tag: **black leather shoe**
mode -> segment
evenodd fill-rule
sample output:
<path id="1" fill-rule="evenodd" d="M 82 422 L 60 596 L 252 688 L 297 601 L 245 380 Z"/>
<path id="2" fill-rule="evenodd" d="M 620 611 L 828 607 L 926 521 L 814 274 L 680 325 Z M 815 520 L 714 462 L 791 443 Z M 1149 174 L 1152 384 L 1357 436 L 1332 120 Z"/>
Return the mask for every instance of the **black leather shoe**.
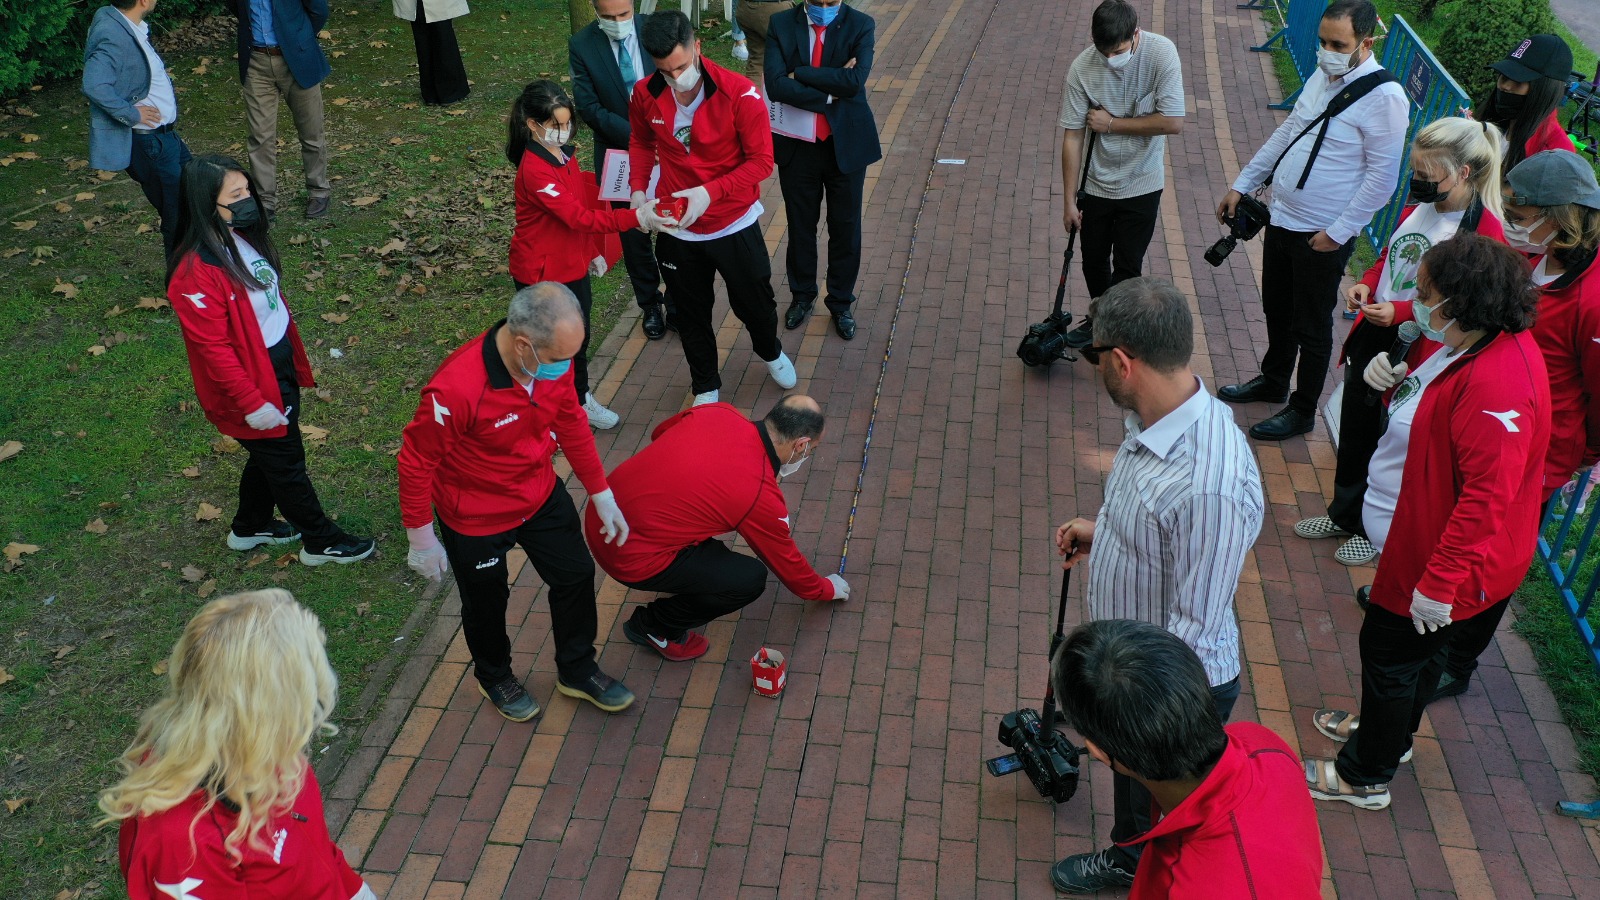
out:
<path id="1" fill-rule="evenodd" d="M 1248 432 L 1250 436 L 1259 440 L 1277 441 L 1304 434 L 1313 430 L 1315 423 L 1315 414 L 1302 412 L 1291 407 L 1287 407 L 1279 413 L 1251 427 Z"/>
<path id="2" fill-rule="evenodd" d="M 1079 325 L 1065 333 L 1065 345 L 1070 349 L 1078 350 L 1093 345 L 1092 319 L 1085 316 Z"/>
<path id="3" fill-rule="evenodd" d="M 856 323 L 851 313 L 847 311 L 833 316 L 833 322 L 836 333 L 844 340 L 852 340 L 856 332 Z"/>
<path id="4" fill-rule="evenodd" d="M 1464 694 L 1470 686 L 1470 675 L 1465 679 L 1458 679 L 1448 673 L 1444 673 L 1435 692 L 1428 701 L 1429 704 L 1448 697 Z"/>
<path id="5" fill-rule="evenodd" d="M 1355 595 L 1355 599 L 1359 607 L 1363 610 L 1367 610 L 1370 606 L 1371 590 L 1371 585 L 1365 585 L 1358 588 Z"/>
<path id="6" fill-rule="evenodd" d="M 664 337 L 666 330 L 661 304 L 653 304 L 644 308 L 641 323 L 642 329 L 648 340 L 658 340 Z"/>
<path id="7" fill-rule="evenodd" d="M 813 301 L 796 299 L 791 302 L 785 316 L 785 328 L 792 331 L 797 328 L 810 316 L 813 306 Z"/>
<path id="8" fill-rule="evenodd" d="M 1246 383 L 1226 386 L 1219 390 L 1217 396 L 1224 401 L 1236 403 L 1259 402 L 1281 403 L 1287 400 L 1287 391 L 1276 391 L 1268 385 L 1264 377 L 1259 375 Z"/>

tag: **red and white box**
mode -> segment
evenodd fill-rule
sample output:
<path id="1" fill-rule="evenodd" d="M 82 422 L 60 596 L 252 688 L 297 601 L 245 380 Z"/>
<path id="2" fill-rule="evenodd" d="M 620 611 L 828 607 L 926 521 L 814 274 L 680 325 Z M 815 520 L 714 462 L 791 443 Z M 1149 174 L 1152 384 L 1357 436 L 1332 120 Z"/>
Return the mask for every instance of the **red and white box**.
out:
<path id="1" fill-rule="evenodd" d="M 786 683 L 787 661 L 782 652 L 763 647 L 751 659 L 754 692 L 759 695 L 769 697 L 779 697 L 783 691 Z"/>

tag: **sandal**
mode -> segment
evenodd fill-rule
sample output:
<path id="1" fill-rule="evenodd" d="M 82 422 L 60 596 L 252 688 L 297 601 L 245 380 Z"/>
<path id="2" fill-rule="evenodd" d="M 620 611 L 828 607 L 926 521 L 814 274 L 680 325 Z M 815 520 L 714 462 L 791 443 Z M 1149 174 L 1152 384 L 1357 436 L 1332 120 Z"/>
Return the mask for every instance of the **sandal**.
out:
<path id="1" fill-rule="evenodd" d="M 1294 525 L 1294 531 L 1300 537 L 1307 539 L 1316 539 L 1348 536 L 1350 533 L 1334 524 L 1329 516 L 1320 516 L 1301 520 Z"/>
<path id="2" fill-rule="evenodd" d="M 1307 758 L 1305 762 L 1306 780 L 1311 794 L 1315 799 L 1343 801 L 1362 809 L 1380 810 L 1390 806 L 1391 798 L 1387 784 L 1363 786 L 1344 783 L 1336 771 L 1335 759 Z"/>
<path id="3" fill-rule="evenodd" d="M 1324 708 L 1317 711 L 1313 717 L 1313 725 L 1322 734 L 1332 740 L 1342 743 L 1346 742 L 1359 729 L 1359 716 L 1345 711 Z M 1412 760 L 1414 748 L 1408 748 L 1400 758 L 1399 763 L 1408 763 Z"/>
<path id="4" fill-rule="evenodd" d="M 1340 562 L 1348 566 L 1365 566 L 1377 559 L 1379 553 L 1367 538 L 1357 535 L 1349 538 L 1335 553 L 1335 558 Z"/>

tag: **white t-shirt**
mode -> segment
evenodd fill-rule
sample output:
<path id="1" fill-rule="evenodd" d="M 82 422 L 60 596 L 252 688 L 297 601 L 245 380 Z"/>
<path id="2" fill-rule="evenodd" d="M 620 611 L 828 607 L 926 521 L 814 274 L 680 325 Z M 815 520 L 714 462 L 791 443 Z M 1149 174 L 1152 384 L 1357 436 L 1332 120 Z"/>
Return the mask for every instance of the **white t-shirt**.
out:
<path id="1" fill-rule="evenodd" d="M 702 242 L 721 238 L 742 230 L 758 220 L 764 212 L 763 206 L 758 199 L 742 216 L 721 230 L 707 234 L 694 233 L 685 229 L 671 232 L 676 239 L 692 242 Z M 689 105 L 685 106 L 674 101 L 675 116 L 674 121 L 674 135 L 683 142 L 689 135 L 694 115 L 705 99 L 705 92 L 703 88 Z"/>
<path id="2" fill-rule="evenodd" d="M 1535 267 L 1531 276 L 1533 281 L 1541 287 L 1548 285 L 1561 277 L 1563 273 L 1552 273 L 1548 271 L 1547 264 L 1549 257 L 1548 253 L 1539 258 L 1539 262 Z"/>
<path id="3" fill-rule="evenodd" d="M 282 340 L 286 333 L 290 318 L 280 290 L 278 274 L 267 260 L 258 253 L 244 237 L 235 232 L 235 243 L 246 266 L 258 281 L 266 285 L 266 290 L 251 288 L 248 292 L 266 347 L 272 347 Z"/>
<path id="4" fill-rule="evenodd" d="M 1415 372 L 1408 375 L 1396 389 L 1390 401 L 1388 427 L 1380 439 L 1369 465 L 1368 483 L 1363 505 L 1363 524 L 1369 541 L 1381 552 L 1386 541 L 1397 504 L 1412 426 L 1424 389 L 1460 355 L 1442 348 L 1428 358 Z"/>
<path id="5" fill-rule="evenodd" d="M 1416 296 L 1416 279 L 1422 257 L 1431 247 L 1454 236 L 1457 232 L 1464 215 L 1464 210 L 1442 213 L 1437 210 L 1434 204 L 1419 204 L 1396 229 L 1388 244 L 1388 253 L 1372 302 L 1406 303 Z"/>

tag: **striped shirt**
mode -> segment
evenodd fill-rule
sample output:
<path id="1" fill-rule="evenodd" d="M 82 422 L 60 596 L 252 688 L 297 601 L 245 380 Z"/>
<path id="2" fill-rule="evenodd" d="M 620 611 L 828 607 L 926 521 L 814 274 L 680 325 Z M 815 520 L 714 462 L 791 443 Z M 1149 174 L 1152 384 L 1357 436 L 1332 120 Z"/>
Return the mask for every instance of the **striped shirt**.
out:
<path id="1" fill-rule="evenodd" d="M 1064 130 L 1084 129 L 1091 99 L 1117 118 L 1130 118 L 1156 113 L 1178 119 L 1186 114 L 1180 58 L 1172 41 L 1162 36 L 1142 29 L 1131 60 L 1122 70 L 1113 70 L 1095 47 L 1086 48 L 1071 64 L 1066 80 L 1059 123 Z M 1090 160 L 1086 192 L 1103 199 L 1127 199 L 1162 190 L 1165 183 L 1164 154 L 1166 139 L 1165 135 L 1098 134 Z"/>
<path id="2" fill-rule="evenodd" d="M 1214 687 L 1240 675 L 1240 641 L 1233 600 L 1244 560 L 1261 530 L 1264 506 L 1260 475 L 1254 456 L 1229 408 L 1209 394 L 1197 376 L 1197 393 L 1147 429 L 1130 413 L 1126 419 L 1127 436 L 1114 458 L 1096 525 L 1089 565 L 1087 600 L 1090 619 L 1136 619 L 1164 627 L 1195 649 Z"/>

